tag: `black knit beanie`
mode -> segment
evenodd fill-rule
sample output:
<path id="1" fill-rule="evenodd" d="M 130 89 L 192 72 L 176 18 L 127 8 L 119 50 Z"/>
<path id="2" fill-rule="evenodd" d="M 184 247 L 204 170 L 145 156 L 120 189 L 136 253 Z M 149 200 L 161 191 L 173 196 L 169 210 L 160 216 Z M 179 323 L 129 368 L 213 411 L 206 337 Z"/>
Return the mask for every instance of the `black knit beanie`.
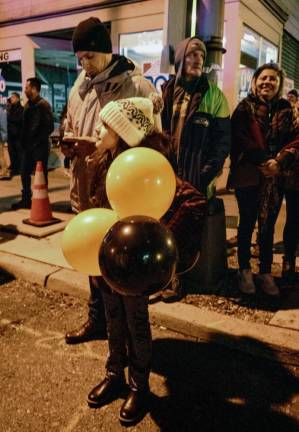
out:
<path id="1" fill-rule="evenodd" d="M 99 19 L 94 17 L 89 18 L 80 22 L 74 31 L 72 39 L 73 49 L 75 53 L 79 51 L 92 51 L 104 53 L 112 53 L 112 45 L 110 36 L 105 26 Z"/>

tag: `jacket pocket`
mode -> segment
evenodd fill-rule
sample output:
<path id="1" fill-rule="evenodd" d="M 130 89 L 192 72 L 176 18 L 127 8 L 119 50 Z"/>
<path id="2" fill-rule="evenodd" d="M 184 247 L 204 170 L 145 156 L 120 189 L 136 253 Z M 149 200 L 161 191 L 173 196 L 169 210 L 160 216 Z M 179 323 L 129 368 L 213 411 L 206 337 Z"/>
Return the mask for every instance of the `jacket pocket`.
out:
<path id="1" fill-rule="evenodd" d="M 228 188 L 233 188 L 244 187 L 255 186 L 259 184 L 261 179 L 261 174 L 258 168 L 254 164 L 246 163 L 247 162 L 240 164 L 230 170 L 229 178 L 228 183 Z"/>

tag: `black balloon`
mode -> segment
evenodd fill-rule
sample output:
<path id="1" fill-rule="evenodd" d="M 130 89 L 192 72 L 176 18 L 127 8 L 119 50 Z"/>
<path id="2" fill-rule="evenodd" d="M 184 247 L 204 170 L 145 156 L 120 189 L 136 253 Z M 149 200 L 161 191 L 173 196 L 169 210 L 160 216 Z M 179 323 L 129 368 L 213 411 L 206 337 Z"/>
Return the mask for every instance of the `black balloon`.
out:
<path id="1" fill-rule="evenodd" d="M 115 291 L 124 295 L 140 295 L 154 293 L 165 287 L 170 281 L 175 273 L 177 258 L 177 250 L 175 240 L 171 231 L 164 227 L 155 219 L 145 216 L 132 216 L 123 219 L 115 223 L 107 233 L 103 240 L 99 254 L 99 263 L 102 275 L 109 286 Z"/>

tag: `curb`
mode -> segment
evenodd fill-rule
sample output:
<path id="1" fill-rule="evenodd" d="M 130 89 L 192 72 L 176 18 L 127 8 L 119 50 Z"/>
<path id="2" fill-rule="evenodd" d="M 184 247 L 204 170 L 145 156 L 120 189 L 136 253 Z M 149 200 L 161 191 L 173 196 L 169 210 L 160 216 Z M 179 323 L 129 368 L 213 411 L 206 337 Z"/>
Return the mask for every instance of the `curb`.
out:
<path id="1" fill-rule="evenodd" d="M 159 325 L 185 335 L 193 337 L 200 341 L 216 343 L 251 354 L 297 366 L 299 365 L 299 332 L 294 330 L 286 329 L 269 325 L 258 324 L 236 318 L 216 312 L 198 308 L 195 306 L 183 303 L 177 303 L 169 304 L 159 303 L 154 305 L 150 305 L 150 313 L 151 323 Z"/>
<path id="2" fill-rule="evenodd" d="M 201 309 L 195 306 L 183 303 L 166 304 L 159 302 L 149 306 L 150 322 L 196 339 L 202 341 L 216 343 L 255 355 L 292 365 L 299 366 L 299 332 L 270 325 L 264 325 L 246 321 L 212 311 Z M 88 277 L 74 271 L 8 253 L 0 252 L 0 268 L 17 278 L 39 284 L 46 288 L 85 300 L 89 298 L 89 290 Z"/>

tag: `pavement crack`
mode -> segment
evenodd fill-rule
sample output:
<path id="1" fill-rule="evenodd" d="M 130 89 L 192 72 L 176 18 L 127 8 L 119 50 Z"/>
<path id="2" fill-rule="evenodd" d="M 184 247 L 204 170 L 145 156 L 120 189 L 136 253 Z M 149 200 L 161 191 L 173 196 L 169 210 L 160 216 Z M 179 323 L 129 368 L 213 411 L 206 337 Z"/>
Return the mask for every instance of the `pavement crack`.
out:
<path id="1" fill-rule="evenodd" d="M 68 424 L 60 431 L 62 432 L 71 432 L 75 429 L 82 417 L 86 414 L 89 409 L 86 403 L 85 405 L 80 405 L 76 411 L 76 412 L 70 420 Z"/>

